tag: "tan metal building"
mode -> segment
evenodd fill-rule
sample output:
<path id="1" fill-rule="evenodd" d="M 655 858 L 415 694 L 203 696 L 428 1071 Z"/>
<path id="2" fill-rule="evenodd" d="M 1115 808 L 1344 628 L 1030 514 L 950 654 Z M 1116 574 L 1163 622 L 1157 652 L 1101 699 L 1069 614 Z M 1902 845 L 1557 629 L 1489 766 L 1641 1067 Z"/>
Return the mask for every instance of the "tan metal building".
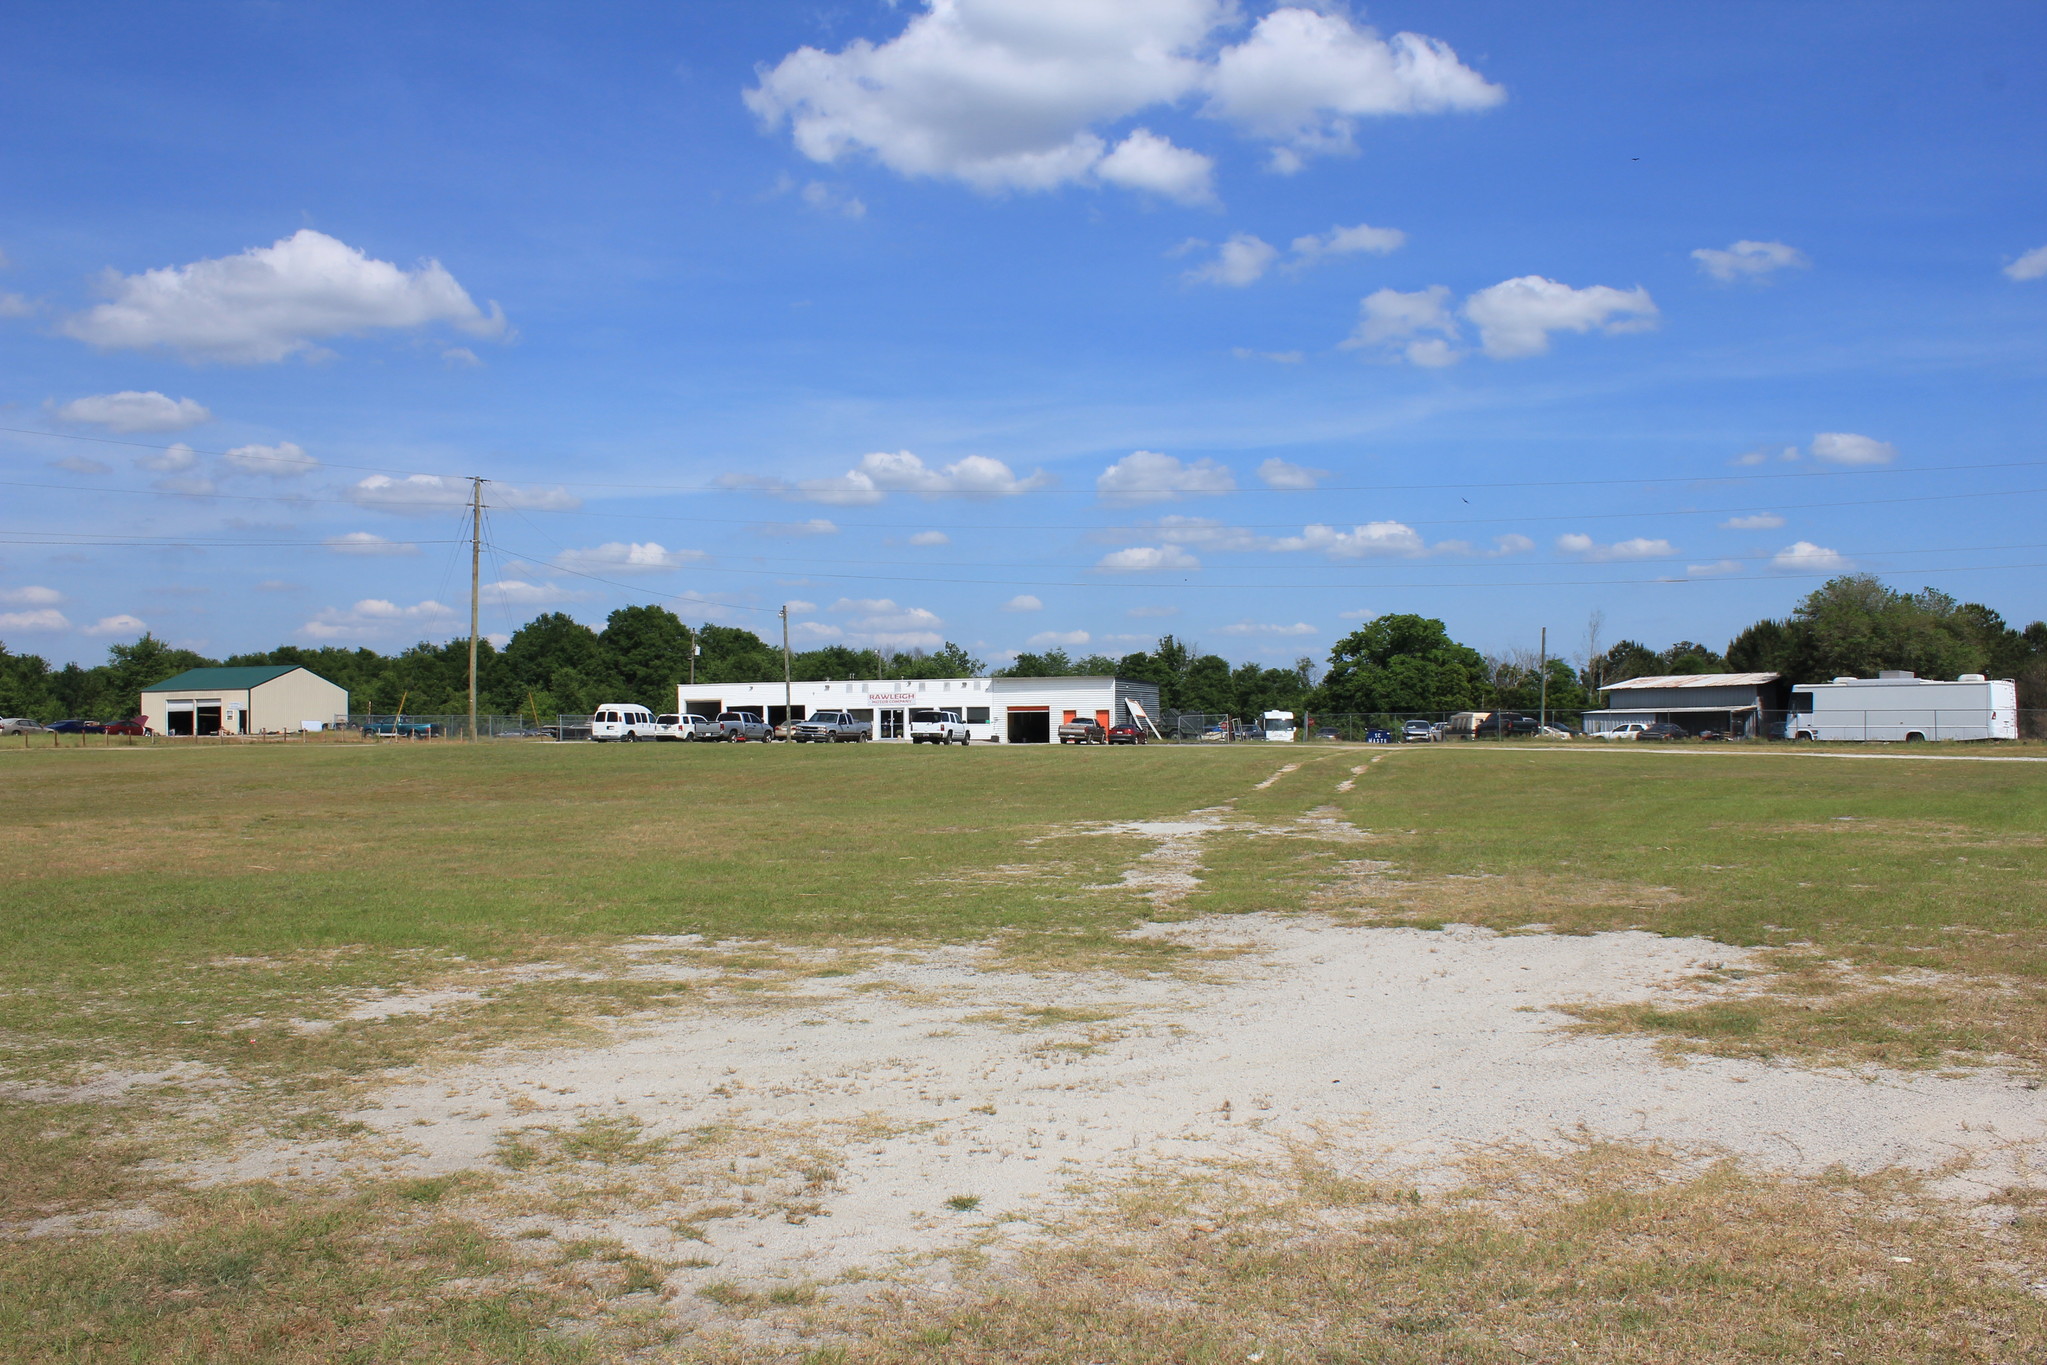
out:
<path id="1" fill-rule="evenodd" d="M 274 734 L 323 729 L 347 722 L 348 691 L 298 665 L 193 668 L 142 690 L 141 707 L 148 727 L 158 735 Z"/>

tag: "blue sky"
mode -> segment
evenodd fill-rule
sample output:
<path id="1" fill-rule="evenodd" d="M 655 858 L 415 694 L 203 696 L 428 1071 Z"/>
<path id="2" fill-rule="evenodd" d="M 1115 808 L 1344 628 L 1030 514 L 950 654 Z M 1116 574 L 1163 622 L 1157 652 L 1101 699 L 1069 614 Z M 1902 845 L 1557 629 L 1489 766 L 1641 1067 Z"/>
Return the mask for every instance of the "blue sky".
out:
<path id="1" fill-rule="evenodd" d="M 1423 611 L 1481 648 L 1576 647 L 1594 610 L 1612 637 L 1714 644 L 1850 566 L 1989 603 L 2019 624 L 2042 615 L 2047 400 L 2047 97 L 2036 77 L 2047 17 L 2037 5 L 1230 5 L 1214 0 L 699 3 L 683 6 L 220 4 L 13 8 L 0 62 L 0 638 L 12 649 L 87 661 L 143 629 L 215 654 L 295 642 L 398 646 L 466 631 L 465 475 L 491 479 L 485 628 L 499 635 L 546 608 L 590 620 L 644 600 L 768 633 L 790 601 L 798 643 L 966 644 L 994 663 L 1025 647 L 1123 653 L 1168 630 L 1232 657 L 1290 662 L 1381 611 Z"/>

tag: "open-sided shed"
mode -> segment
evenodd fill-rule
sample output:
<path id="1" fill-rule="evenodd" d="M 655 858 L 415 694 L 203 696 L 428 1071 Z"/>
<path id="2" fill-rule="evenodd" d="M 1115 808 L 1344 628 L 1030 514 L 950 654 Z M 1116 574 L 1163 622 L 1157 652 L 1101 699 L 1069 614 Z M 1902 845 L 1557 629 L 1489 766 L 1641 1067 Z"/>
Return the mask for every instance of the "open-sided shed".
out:
<path id="1" fill-rule="evenodd" d="M 1673 722 L 1694 733 L 1703 730 L 1754 737 L 1762 733 L 1765 712 L 1782 710 L 1785 690 L 1777 673 L 1729 673 L 1725 674 L 1665 675 L 1636 678 L 1605 685 L 1607 707 L 1584 713 L 1584 728 L 1589 735 L 1617 729 L 1631 722 Z"/>

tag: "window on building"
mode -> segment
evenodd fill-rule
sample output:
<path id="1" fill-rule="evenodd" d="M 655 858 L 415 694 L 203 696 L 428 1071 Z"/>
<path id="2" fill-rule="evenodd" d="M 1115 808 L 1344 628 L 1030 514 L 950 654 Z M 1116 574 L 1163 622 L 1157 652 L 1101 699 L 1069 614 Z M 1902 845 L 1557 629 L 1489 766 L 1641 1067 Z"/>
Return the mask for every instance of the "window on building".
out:
<path id="1" fill-rule="evenodd" d="M 969 724 L 987 724 L 990 720 L 990 707 L 967 707 L 965 711 L 965 721 Z"/>

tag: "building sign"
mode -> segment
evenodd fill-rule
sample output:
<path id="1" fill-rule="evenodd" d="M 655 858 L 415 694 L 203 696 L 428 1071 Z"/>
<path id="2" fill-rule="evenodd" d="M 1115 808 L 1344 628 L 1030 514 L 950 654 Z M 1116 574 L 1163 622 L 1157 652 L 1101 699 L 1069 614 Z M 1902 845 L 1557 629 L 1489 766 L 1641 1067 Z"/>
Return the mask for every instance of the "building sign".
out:
<path id="1" fill-rule="evenodd" d="M 902 692 L 898 693 L 869 693 L 866 699 L 872 702 L 912 702 L 918 699 L 918 694 L 913 692 Z"/>

